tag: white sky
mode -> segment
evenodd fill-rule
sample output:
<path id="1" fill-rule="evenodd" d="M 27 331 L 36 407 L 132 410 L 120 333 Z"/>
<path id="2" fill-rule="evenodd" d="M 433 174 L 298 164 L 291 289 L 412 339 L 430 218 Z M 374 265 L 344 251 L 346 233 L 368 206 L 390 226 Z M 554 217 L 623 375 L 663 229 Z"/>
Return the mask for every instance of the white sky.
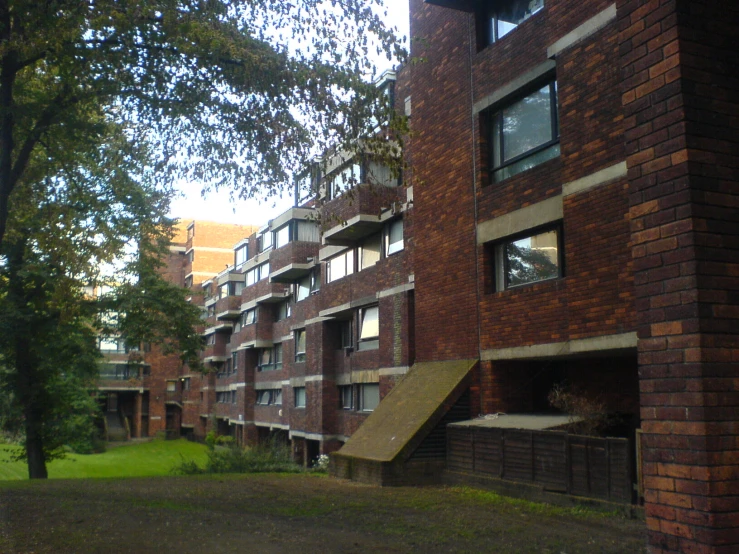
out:
<path id="1" fill-rule="evenodd" d="M 261 203 L 257 200 L 242 200 L 231 202 L 229 198 L 229 191 L 225 190 L 209 193 L 204 199 L 201 194 L 202 183 L 180 183 L 178 187 L 184 196 L 173 201 L 169 215 L 185 221 L 200 220 L 217 221 L 227 223 L 262 225 L 284 212 L 293 205 L 292 191 L 285 191 L 282 198 L 273 198 Z M 387 26 L 397 27 L 401 36 L 409 37 L 409 25 L 408 0 L 384 0 L 388 13 Z M 384 70 L 393 68 L 385 58 L 377 60 L 379 75 Z"/>

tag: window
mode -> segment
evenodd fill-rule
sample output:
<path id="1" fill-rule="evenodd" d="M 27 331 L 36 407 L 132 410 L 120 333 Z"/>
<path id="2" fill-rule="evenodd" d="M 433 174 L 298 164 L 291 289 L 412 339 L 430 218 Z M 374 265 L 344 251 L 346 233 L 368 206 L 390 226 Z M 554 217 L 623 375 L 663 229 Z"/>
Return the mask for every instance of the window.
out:
<path id="1" fill-rule="evenodd" d="M 248 244 L 243 244 L 235 249 L 235 255 L 234 264 L 237 269 L 244 264 L 248 259 Z"/>
<path id="2" fill-rule="evenodd" d="M 309 274 L 296 281 L 293 286 L 293 294 L 297 302 L 306 298 L 310 295 L 320 290 L 320 267 L 314 267 Z"/>
<path id="3" fill-rule="evenodd" d="M 282 405 L 282 389 L 266 389 L 262 390 L 257 390 L 257 398 L 256 405 Z"/>
<path id="4" fill-rule="evenodd" d="M 187 276 L 184 281 L 184 288 L 186 288 L 191 289 L 193 286 L 193 276 L 191 275 L 189 276 Z"/>
<path id="5" fill-rule="evenodd" d="M 332 282 L 354 273 L 354 251 L 350 249 L 328 260 L 327 265 L 327 282 Z"/>
<path id="6" fill-rule="evenodd" d="M 291 238 L 291 227 L 289 223 L 285 225 L 274 231 L 274 238 L 275 248 L 280 248 L 286 245 L 290 242 Z"/>
<path id="7" fill-rule="evenodd" d="M 267 231 L 263 233 L 258 237 L 259 252 L 263 252 L 270 249 L 272 246 L 272 232 Z"/>
<path id="8" fill-rule="evenodd" d="M 125 344 L 123 340 L 115 337 L 106 337 L 99 339 L 99 348 L 101 351 L 112 352 L 125 352 Z"/>
<path id="9" fill-rule="evenodd" d="M 258 360 L 257 371 L 269 371 L 282 369 L 282 344 L 275 344 L 274 347 L 261 349 L 258 356 Z"/>
<path id="10" fill-rule="evenodd" d="M 382 239 L 381 234 L 378 233 L 367 238 L 363 241 L 359 249 L 359 271 L 363 270 L 376 264 L 380 260 Z"/>
<path id="11" fill-rule="evenodd" d="M 385 251 L 387 257 L 404 249 L 403 228 L 403 220 L 401 219 L 391 221 L 387 228 L 386 235 L 386 246 Z"/>
<path id="12" fill-rule="evenodd" d="M 253 268 L 246 273 L 246 286 L 254 285 L 255 283 L 268 277 L 269 273 L 269 262 L 265 262 Z"/>
<path id="13" fill-rule="evenodd" d="M 305 408 L 306 404 L 306 392 L 305 387 L 293 387 L 294 397 L 294 407 L 299 408 Z"/>
<path id="14" fill-rule="evenodd" d="M 211 333 L 213 334 L 208 335 L 206 339 L 206 344 L 209 345 L 215 345 L 216 343 L 216 338 L 215 333 Z"/>
<path id="15" fill-rule="evenodd" d="M 360 163 L 354 162 L 328 177 L 329 194 L 331 198 L 335 198 L 339 196 L 345 191 L 350 189 L 362 182 L 362 169 Z"/>
<path id="16" fill-rule="evenodd" d="M 306 333 L 305 329 L 295 331 L 294 337 L 295 343 L 295 362 L 305 362 L 306 358 Z"/>
<path id="17" fill-rule="evenodd" d="M 236 373 L 238 369 L 238 352 L 234 352 L 232 353 L 231 366 L 231 371 L 232 373 Z"/>
<path id="18" fill-rule="evenodd" d="M 341 409 L 346 410 L 352 410 L 354 406 L 353 401 L 353 385 L 348 385 L 346 386 L 339 386 L 339 404 Z"/>
<path id="19" fill-rule="evenodd" d="M 318 164 L 314 164 L 296 180 L 296 195 L 298 199 L 298 205 L 301 205 L 310 200 L 317 190 L 317 183 L 320 177 L 318 166 Z"/>
<path id="20" fill-rule="evenodd" d="M 352 324 L 351 320 L 348 320 L 339 322 L 340 328 L 340 348 L 351 348 L 353 345 L 352 328 Z"/>
<path id="21" fill-rule="evenodd" d="M 166 391 L 171 393 L 176 392 L 176 381 L 168 380 L 166 383 Z"/>
<path id="22" fill-rule="evenodd" d="M 285 319 L 291 315 L 291 305 L 289 299 L 279 303 L 276 308 L 276 321 L 279 321 Z"/>
<path id="23" fill-rule="evenodd" d="M 275 370 L 281 370 L 283 366 L 283 349 L 281 343 L 276 343 L 273 348 L 273 364 Z"/>
<path id="24" fill-rule="evenodd" d="M 192 250 L 188 251 L 187 256 L 188 262 L 192 264 L 193 263 L 195 258 L 195 254 L 194 249 L 190 249 Z"/>
<path id="25" fill-rule="evenodd" d="M 373 306 L 359 310 L 359 333 L 358 350 L 364 350 L 377 349 L 379 346 L 379 306 Z"/>
<path id="26" fill-rule="evenodd" d="M 311 280 L 310 275 L 306 275 L 306 276 L 298 280 L 294 285 L 294 293 L 296 301 L 300 301 L 306 298 L 310 295 L 311 284 Z"/>
<path id="27" fill-rule="evenodd" d="M 562 276 L 561 242 L 559 229 L 555 228 L 526 236 L 521 236 L 499 243 L 495 247 L 496 290 L 503 290 L 546 280 L 555 279 Z"/>
<path id="28" fill-rule="evenodd" d="M 245 311 L 241 313 L 240 321 L 242 326 L 252 325 L 252 324 L 256 323 L 257 319 L 257 308 L 253 308 Z"/>
<path id="29" fill-rule="evenodd" d="M 358 389 L 357 400 L 358 404 L 357 409 L 360 411 L 372 411 L 376 408 L 380 401 L 379 394 L 379 384 L 359 384 Z"/>
<path id="30" fill-rule="evenodd" d="M 524 21 L 542 9 L 544 5 L 544 0 L 501 0 L 494 3 L 490 2 L 491 6 L 479 14 L 478 21 L 478 28 L 480 45 L 484 47 L 497 41 L 512 31 Z"/>
<path id="31" fill-rule="evenodd" d="M 557 110 L 557 90 L 556 81 L 552 81 L 537 90 L 490 114 L 490 158 L 493 182 L 499 182 L 558 156 L 560 152 Z"/>

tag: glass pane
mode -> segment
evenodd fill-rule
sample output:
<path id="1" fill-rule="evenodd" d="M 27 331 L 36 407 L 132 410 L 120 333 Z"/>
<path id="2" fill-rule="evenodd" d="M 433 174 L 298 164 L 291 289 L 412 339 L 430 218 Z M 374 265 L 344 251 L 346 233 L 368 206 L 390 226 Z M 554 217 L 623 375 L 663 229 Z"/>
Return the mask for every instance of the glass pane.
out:
<path id="1" fill-rule="evenodd" d="M 245 245 L 239 248 L 235 252 L 235 265 L 241 265 L 247 261 L 247 254 L 248 246 Z"/>
<path id="2" fill-rule="evenodd" d="M 556 158 L 560 155 L 560 145 L 557 143 L 549 147 L 502 168 L 494 173 L 494 178 L 495 182 L 499 182 L 512 176 L 532 168 L 548 160 Z"/>
<path id="3" fill-rule="evenodd" d="M 499 39 L 507 34 L 532 15 L 543 8 L 543 0 L 509 0 L 506 2 L 502 2 L 496 14 L 497 26 L 497 39 Z"/>
<path id="4" fill-rule="evenodd" d="M 371 411 L 375 409 L 379 403 L 379 384 L 365 384 L 361 386 L 361 409 L 364 411 Z"/>
<path id="5" fill-rule="evenodd" d="M 279 229 L 275 233 L 275 247 L 279 248 L 289 243 L 290 239 L 290 229 L 289 225 L 285 225 Z"/>
<path id="6" fill-rule="evenodd" d="M 305 331 L 303 330 L 301 331 L 296 331 L 295 339 L 296 341 L 296 353 L 305 353 L 306 345 L 306 338 Z"/>
<path id="7" fill-rule="evenodd" d="M 380 260 L 381 240 L 381 234 L 377 234 L 367 239 L 366 239 L 362 245 L 361 252 L 361 264 L 360 271 L 374 265 Z"/>
<path id="8" fill-rule="evenodd" d="M 557 231 L 553 230 L 537 235 L 523 238 L 507 244 L 505 249 L 506 261 L 507 285 L 511 287 L 559 277 Z"/>
<path id="9" fill-rule="evenodd" d="M 308 276 L 298 281 L 297 286 L 297 301 L 300 301 L 308 297 L 310 293 L 310 276 Z"/>
<path id="10" fill-rule="evenodd" d="M 362 322 L 360 336 L 359 338 L 363 340 L 373 338 L 379 336 L 379 310 L 377 306 L 366 309 L 362 311 Z"/>
<path id="11" fill-rule="evenodd" d="M 388 233 L 388 245 L 387 254 L 389 255 L 402 250 L 404 246 L 403 239 L 403 219 L 398 219 L 400 220 L 393 221 L 390 225 Z"/>
<path id="12" fill-rule="evenodd" d="M 505 162 L 553 139 L 552 132 L 550 97 L 550 89 L 548 83 L 545 87 L 508 107 L 503 110 L 503 156 Z"/>

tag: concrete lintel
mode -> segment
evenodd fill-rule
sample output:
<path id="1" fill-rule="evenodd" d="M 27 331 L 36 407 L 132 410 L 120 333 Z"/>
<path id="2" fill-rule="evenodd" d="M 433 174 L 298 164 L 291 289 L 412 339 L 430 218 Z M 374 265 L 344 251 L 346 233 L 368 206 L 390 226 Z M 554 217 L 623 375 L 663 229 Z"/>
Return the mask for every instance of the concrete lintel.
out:
<path id="1" fill-rule="evenodd" d="M 250 309 L 251 309 L 255 308 L 257 304 L 255 300 L 251 300 L 251 301 L 241 304 L 240 309 L 241 312 L 244 312 Z"/>
<path id="2" fill-rule="evenodd" d="M 559 195 L 543 201 L 478 224 L 477 231 L 477 244 L 483 244 L 530 229 L 559 220 L 563 218 L 563 197 Z"/>
<path id="3" fill-rule="evenodd" d="M 473 114 L 477 114 L 482 111 L 506 99 L 540 78 L 555 70 L 557 63 L 553 60 L 548 60 L 543 63 L 533 68 L 527 72 L 521 75 L 482 99 L 474 103 L 473 108 Z"/>
<path id="4" fill-rule="evenodd" d="M 303 438 L 309 440 L 325 441 L 332 440 L 338 440 L 344 442 L 349 438 L 347 436 L 341 435 L 323 434 L 292 430 L 294 431 L 290 431 L 289 436 L 292 440 L 293 437 L 299 438 Z"/>
<path id="5" fill-rule="evenodd" d="M 264 381 L 262 382 L 255 382 L 254 386 L 255 390 L 263 390 L 282 389 L 282 381 Z"/>
<path id="6" fill-rule="evenodd" d="M 378 292 L 377 294 L 377 298 L 383 298 L 391 296 L 412 290 L 414 290 L 415 286 L 413 282 L 407 284 L 398 286 Z"/>
<path id="7" fill-rule="evenodd" d="M 315 214 L 315 209 L 309 208 L 296 208 L 294 207 L 282 213 L 270 222 L 270 227 L 273 231 L 279 228 L 279 227 L 292 220 L 305 220 Z"/>
<path id="8" fill-rule="evenodd" d="M 319 248 L 319 261 L 324 261 L 340 253 L 348 248 L 347 246 L 335 245 L 327 245 Z"/>
<path id="9" fill-rule="evenodd" d="M 325 317 L 327 318 L 334 315 L 351 310 L 351 303 L 346 303 L 337 306 L 320 311 L 319 314 L 320 317 Z"/>
<path id="10" fill-rule="evenodd" d="M 547 50 L 547 58 L 555 58 L 561 51 L 586 38 L 604 27 L 612 21 L 615 21 L 617 12 L 615 3 L 586 21 L 548 47 Z"/>
<path id="11" fill-rule="evenodd" d="M 374 370 L 356 370 L 351 372 L 351 379 L 352 383 L 378 383 L 380 375 L 379 368 Z"/>
<path id="12" fill-rule="evenodd" d="M 380 368 L 379 371 L 379 377 L 386 376 L 393 376 L 404 375 L 408 372 L 409 368 L 408 366 L 400 366 L 396 367 Z"/>
<path id="13" fill-rule="evenodd" d="M 623 161 L 595 172 L 579 179 L 566 183 L 562 187 L 562 192 L 563 196 L 567 196 L 594 188 L 601 185 L 609 183 L 627 176 L 627 162 Z"/>
<path id="14" fill-rule="evenodd" d="M 306 378 L 304 377 L 292 377 L 289 382 L 291 387 L 303 387 L 305 386 Z"/>
<path id="15" fill-rule="evenodd" d="M 613 335 L 609 335 L 559 342 L 507 348 L 482 350 L 481 359 L 485 361 L 508 360 L 543 359 L 571 356 L 572 355 L 636 349 L 637 343 L 637 337 L 636 332 Z"/>
<path id="16" fill-rule="evenodd" d="M 275 429 L 288 430 L 290 429 L 289 425 L 285 424 L 258 421 L 254 421 L 254 425 L 260 427 L 266 427 L 270 429 Z"/>
<path id="17" fill-rule="evenodd" d="M 332 318 L 328 317 L 323 317 L 319 316 L 319 317 L 312 318 L 305 321 L 305 326 L 321 323 L 332 320 Z"/>
<path id="18" fill-rule="evenodd" d="M 312 376 L 307 376 L 305 377 L 305 381 L 306 383 L 311 382 L 322 382 L 325 378 L 321 375 L 310 375 Z"/>

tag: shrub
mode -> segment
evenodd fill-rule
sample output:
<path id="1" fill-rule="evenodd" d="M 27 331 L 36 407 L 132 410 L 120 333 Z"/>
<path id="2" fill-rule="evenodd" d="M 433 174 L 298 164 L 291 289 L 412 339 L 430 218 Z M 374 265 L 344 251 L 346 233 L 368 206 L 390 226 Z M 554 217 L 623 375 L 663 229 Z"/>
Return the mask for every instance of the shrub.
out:
<path id="1" fill-rule="evenodd" d="M 275 473 L 295 473 L 303 471 L 302 467 L 293 462 L 289 446 L 275 443 L 267 443 L 247 448 L 241 448 L 232 442 L 222 448 L 215 448 L 217 442 L 213 440 L 213 447 L 209 447 L 207 463 L 204 468 L 199 467 L 196 463 L 184 460 L 172 470 L 176 474 L 190 475 L 206 473 L 210 474 L 225 473 L 262 473 L 266 472 Z"/>
<path id="2" fill-rule="evenodd" d="M 606 430 L 615 423 L 615 417 L 608 413 L 605 401 L 597 396 L 590 395 L 576 388 L 571 388 L 557 385 L 549 392 L 548 399 L 552 406 L 570 415 L 570 422 L 568 426 L 568 431 L 578 434 L 593 436 L 603 436 Z"/>

